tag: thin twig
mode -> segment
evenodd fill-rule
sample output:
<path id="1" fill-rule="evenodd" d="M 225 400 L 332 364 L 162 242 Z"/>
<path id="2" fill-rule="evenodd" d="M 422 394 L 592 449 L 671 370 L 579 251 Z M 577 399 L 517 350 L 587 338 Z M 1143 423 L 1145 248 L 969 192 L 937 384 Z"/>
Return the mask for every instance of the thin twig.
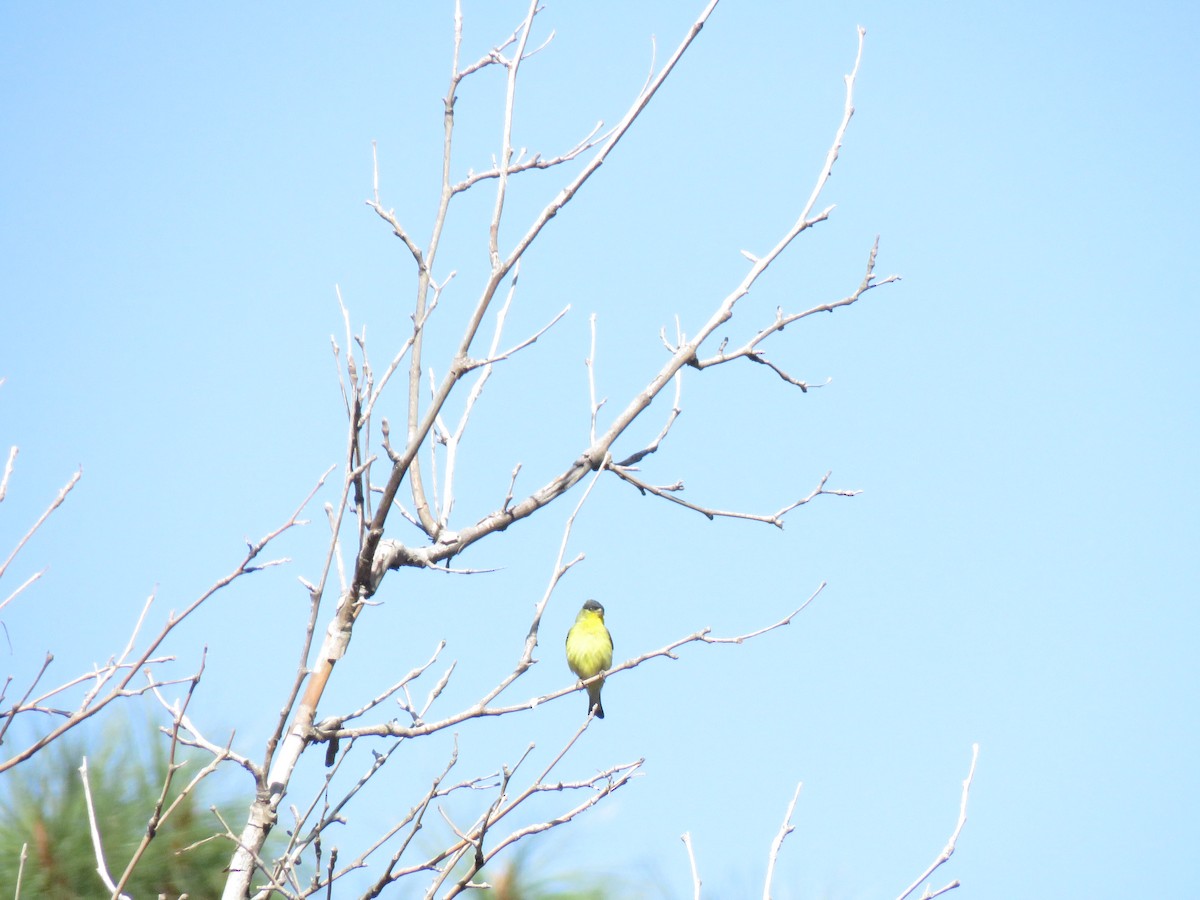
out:
<path id="1" fill-rule="evenodd" d="M 694 368 L 703 369 L 744 357 L 769 367 L 787 382 L 800 387 L 805 392 L 811 387 L 820 385 L 812 385 L 794 378 L 764 357 L 757 347 L 770 335 L 784 330 L 787 326 L 810 316 L 824 312 L 832 312 L 836 309 L 854 304 L 869 291 L 884 285 L 900 281 L 900 276 L 894 274 L 877 281 L 874 273 L 879 245 L 879 239 L 877 235 L 869 253 L 865 276 L 855 290 L 839 300 L 815 306 L 798 313 L 784 315 L 781 309 L 777 309 L 775 320 L 769 325 L 763 328 L 743 346 L 731 352 L 727 352 L 723 343 L 714 356 L 692 362 Z"/>
<path id="2" fill-rule="evenodd" d="M 480 360 L 467 360 L 464 365 L 464 372 L 486 366 L 490 366 L 497 362 L 507 360 L 516 353 L 533 344 L 568 313 L 571 308 L 569 304 L 561 310 L 544 326 L 535 333 L 509 348 L 498 352 L 494 350 L 487 358 Z"/>
<path id="3" fill-rule="evenodd" d="M 169 732 L 170 742 L 166 769 L 161 789 L 140 842 L 126 866 L 119 881 L 112 890 L 112 900 L 119 896 L 161 827 L 207 775 L 211 774 L 228 755 L 218 750 L 210 762 L 180 790 L 167 807 L 167 800 L 175 774 L 184 765 L 175 761 L 181 740 L 180 731 L 187 719 L 186 711 L 204 671 L 207 652 L 206 647 L 198 670 L 187 679 L 188 689 L 182 704 L 177 703 L 168 709 L 172 712 L 172 724 Z M 155 689 L 157 698 L 166 705 L 161 694 Z"/>
<path id="4" fill-rule="evenodd" d="M 2 502 L 5 498 L 9 481 L 12 474 L 16 458 L 19 452 L 17 446 L 13 445 L 10 449 L 3 473 L 0 477 L 0 502 Z M 3 384 L 4 379 L 0 379 L 0 385 Z"/>
<path id="5" fill-rule="evenodd" d="M 667 436 L 672 426 L 681 413 L 682 371 L 677 371 L 674 378 L 675 384 L 675 393 L 673 406 L 662 429 L 653 441 L 644 448 L 627 457 L 619 462 L 613 463 L 613 467 L 629 469 L 647 456 L 656 452 Z"/>
<path id="6" fill-rule="evenodd" d="M 14 599 L 32 584 L 42 577 L 48 569 L 43 568 L 29 577 L 6 598 L 0 604 L 0 610 L 2 610 Z"/>
<path id="7" fill-rule="evenodd" d="M 966 821 L 969 792 L 974 776 L 979 753 L 979 744 L 975 742 L 972 746 L 972 757 L 969 772 L 963 782 L 958 820 L 947 844 L 929 867 L 905 890 L 898 896 L 897 900 L 903 900 L 914 891 L 942 865 L 949 860 L 954 852 L 957 841 Z M 926 895 L 932 897 L 944 893 L 959 886 L 959 882 L 955 881 L 934 893 Z"/>
<path id="8" fill-rule="evenodd" d="M 685 501 L 674 493 L 683 490 L 683 484 L 679 482 L 666 486 L 657 486 L 649 484 L 634 476 L 629 468 L 613 464 L 606 467 L 623 480 L 631 484 L 644 494 L 648 493 L 700 513 L 711 521 L 719 517 L 739 519 L 768 523 L 782 529 L 784 525 L 784 515 L 822 495 L 832 495 L 850 497 L 859 494 L 858 490 L 827 490 L 823 487 L 832 473 L 828 471 L 822 478 L 817 488 L 804 497 L 772 514 L 759 514 L 712 509 Z"/>
<path id="9" fill-rule="evenodd" d="M 539 153 L 526 160 L 515 162 L 509 165 L 507 174 L 511 176 L 527 171 L 548 169 L 571 161 L 610 138 L 612 134 L 611 130 L 602 134 L 598 134 L 604 123 L 599 121 L 588 134 L 569 150 L 555 157 L 543 158 Z M 498 165 L 481 172 L 469 172 L 466 178 L 453 185 L 452 190 L 455 194 L 463 192 L 481 181 L 500 177 L 501 172 Z M 525 54 L 527 58 L 532 54 Z"/>
<path id="10" fill-rule="evenodd" d="M 16 556 L 33 535 L 49 517 L 65 500 L 67 496 L 83 476 L 81 468 L 76 471 L 47 508 L 19 541 L 7 558 L 0 566 L 0 578 Z M 4 477 L 4 485 L 6 486 L 13 459 L 16 454 L 15 446 L 10 454 Z"/>
<path id="11" fill-rule="evenodd" d="M 96 861 L 96 872 L 110 893 L 115 894 L 122 900 L 131 900 L 126 896 L 117 892 L 116 885 L 109 872 L 105 858 L 91 791 L 88 775 L 87 757 L 84 755 L 79 771 L 82 780 L 90 834 L 92 841 L 94 854 Z"/>
<path id="12" fill-rule="evenodd" d="M 591 444 L 596 444 L 596 430 L 597 416 L 601 407 L 605 404 L 606 400 L 596 401 L 596 395 L 594 366 L 596 350 L 596 314 L 589 315 L 590 341 L 589 353 L 585 360 L 585 365 L 588 375 L 590 422 L 589 439 Z"/>
<path id="13" fill-rule="evenodd" d="M 359 718 L 371 709 L 375 707 L 416 679 L 433 665 L 446 645 L 446 640 L 441 640 L 426 663 L 412 669 L 401 679 L 361 707 L 342 717 L 343 722 Z"/>
<path id="14" fill-rule="evenodd" d="M 764 883 L 763 900 L 771 900 L 771 889 L 776 861 L 784 840 L 794 829 L 791 820 L 803 783 L 799 782 L 796 787 L 795 791 L 786 811 L 782 825 L 773 842 L 770 850 Z"/>
<path id="15" fill-rule="evenodd" d="M 690 833 L 685 831 L 681 838 L 687 850 L 690 865 L 693 888 L 693 900 L 700 900 L 702 882 L 698 870 L 696 862 Z"/>
<path id="16" fill-rule="evenodd" d="M 22 844 L 19 857 L 18 868 L 14 893 L 14 900 L 20 900 L 21 886 L 23 875 L 24 866 L 28 856 L 28 842 Z"/>

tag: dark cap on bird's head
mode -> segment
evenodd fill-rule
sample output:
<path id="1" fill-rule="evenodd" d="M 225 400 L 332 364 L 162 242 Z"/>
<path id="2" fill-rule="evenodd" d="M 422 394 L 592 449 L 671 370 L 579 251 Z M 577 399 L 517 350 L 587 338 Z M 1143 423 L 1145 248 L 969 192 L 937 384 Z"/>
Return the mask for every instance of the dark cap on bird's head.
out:
<path id="1" fill-rule="evenodd" d="M 604 611 L 603 606 L 597 601 L 593 599 L 588 599 L 583 605 L 582 609 L 597 612 L 603 617 Z"/>

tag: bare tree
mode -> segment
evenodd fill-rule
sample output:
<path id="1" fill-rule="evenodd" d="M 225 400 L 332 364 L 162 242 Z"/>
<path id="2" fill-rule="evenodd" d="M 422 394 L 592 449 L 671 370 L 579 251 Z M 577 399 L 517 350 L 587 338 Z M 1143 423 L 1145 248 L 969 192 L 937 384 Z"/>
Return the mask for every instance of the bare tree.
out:
<path id="1" fill-rule="evenodd" d="M 852 496 L 856 491 L 828 487 L 830 474 L 813 473 L 811 490 L 763 512 L 722 509 L 681 496 L 681 483 L 654 484 L 638 469 L 642 460 L 667 448 L 681 407 L 684 379 L 742 359 L 805 393 L 812 387 L 768 357 L 765 347 L 790 324 L 849 306 L 896 277 L 875 275 L 878 240 L 863 249 L 863 266 L 839 297 L 751 324 L 744 344 L 711 346 L 719 329 L 734 317 L 740 302 L 797 237 L 828 219 L 833 208 L 821 202 L 854 110 L 854 92 L 865 32 L 861 29 L 840 119 L 797 218 L 766 251 L 745 252 L 746 272 L 719 296 L 687 298 L 674 334 L 661 333 L 664 361 L 620 407 L 607 408 L 596 387 L 596 318 L 586 363 L 591 424 L 555 474 L 532 490 L 518 490 L 520 463 L 494 493 L 499 502 L 475 521 L 460 521 L 461 450 L 474 413 L 486 402 L 506 402 L 487 390 L 493 370 L 520 354 L 527 354 L 570 310 L 547 315 L 540 328 L 512 337 L 504 332 L 510 311 L 520 303 L 520 267 L 561 210 L 575 199 L 635 125 L 707 22 L 718 0 L 709 1 L 665 62 L 655 66 L 619 121 L 609 129 L 599 124 L 565 151 L 531 153 L 518 147 L 513 123 L 527 62 L 552 44 L 533 35 L 542 8 L 533 0 L 510 34 L 478 59 L 463 59 L 463 15 L 456 4 L 451 75 L 443 100 L 441 188 L 427 243 L 383 200 L 378 156 L 369 206 L 396 237 L 411 263 L 411 330 L 379 363 L 339 292 L 345 336 L 333 342 L 347 421 L 340 485 L 325 510 L 330 537 L 315 581 L 304 581 L 309 603 L 297 670 L 286 695 L 270 707 L 279 714 L 260 758 L 212 739 L 186 713 L 203 670 L 173 682 L 155 676 L 160 645 L 192 611 L 230 583 L 283 560 L 259 561 L 274 538 L 301 523 L 302 509 L 324 487 L 325 477 L 282 526 L 251 546 L 235 568 L 145 641 L 140 638 L 151 604 L 144 606 L 128 645 L 105 666 L 37 696 L 36 681 L 4 714 L 3 730 L 18 716 L 51 715 L 60 721 L 0 764 L 9 769 L 121 697 L 150 693 L 170 712 L 169 739 L 213 754 L 197 781 L 219 764 L 234 763 L 252 778 L 255 796 L 244 823 L 222 823 L 234 846 L 224 896 L 315 896 L 353 871 L 371 897 L 403 879 L 420 880 L 424 896 L 452 897 L 479 885 L 479 871 L 509 846 L 572 820 L 630 782 L 642 760 L 621 761 L 583 777 L 560 774 L 563 761 L 593 720 L 590 716 L 545 765 L 534 765 L 529 753 L 489 774 L 459 774 L 457 743 L 442 769 L 386 830 L 353 852 L 326 848 L 325 837 L 403 744 L 468 722 L 516 715 L 583 688 L 578 683 L 538 696 L 513 697 L 513 687 L 534 665 L 543 616 L 563 577 L 582 559 L 568 551 L 573 524 L 599 479 L 611 476 L 639 491 L 711 519 L 722 516 L 781 527 L 789 513 L 823 495 Z M 317 720 L 337 665 L 348 653 L 356 626 L 371 616 L 373 598 L 387 580 L 472 572 L 453 563 L 466 550 L 571 495 L 574 506 L 512 670 L 468 704 L 447 710 L 443 695 L 456 669 L 439 661 L 444 642 L 392 684 Z M 456 273 L 442 258 L 444 235 L 463 195 L 490 192 L 486 273 L 476 286 L 453 285 L 457 293 L 474 290 L 474 302 L 451 312 L 441 303 Z M 459 160 L 456 150 L 456 98 L 464 81 L 499 74 L 501 131 L 492 161 Z M 796 609 L 780 609 L 746 633 L 719 637 L 702 628 L 612 665 L 609 679 L 689 643 L 740 643 L 789 623 L 824 587 L 816 585 Z M 561 190 L 529 220 L 515 223 L 509 207 L 520 179 L 547 177 L 562 173 Z M 458 315 L 459 340 L 438 376 L 428 362 L 428 327 L 436 315 L 440 324 Z M 300 760 L 312 751 L 323 757 L 328 770 L 312 796 L 298 802 Z M 659 397 L 670 398 L 670 410 L 648 430 L 654 439 L 627 447 L 632 430 Z M 452 838 L 434 852 L 416 843 L 416 835 L 435 815 L 444 817 Z M 477 798 L 470 823 L 451 821 L 441 801 L 462 794 Z M 380 416 L 381 398 L 398 394 L 408 407 L 404 421 L 395 424 Z M 513 814 L 550 795 L 561 799 L 556 812 L 529 820 Z M 99 868 L 112 897 L 119 897 L 137 856 L 119 873 Z M 334 775 L 362 759 L 367 767 L 348 789 L 334 789 Z M 284 849 L 269 854 L 266 839 L 288 817 Z M 85 692 L 71 704 L 51 710 L 49 700 L 78 688 Z M 151 816 L 147 842 L 169 809 L 160 803 Z M 794 799 L 771 854 L 771 869 L 787 831 Z M 380 715 L 386 702 L 403 718 Z"/>
<path id="2" fill-rule="evenodd" d="M 412 333 L 378 377 L 367 355 L 365 338 L 351 336 L 348 312 L 343 389 L 349 425 L 343 496 L 331 514 L 333 535 L 326 572 L 337 556 L 348 519 L 356 550 L 329 626 L 308 671 L 298 672 L 293 695 L 266 755 L 270 765 L 255 770 L 259 797 L 239 838 L 226 897 L 245 895 L 256 868 L 276 887 L 292 880 L 287 861 L 267 867 L 259 856 L 302 753 L 316 741 L 340 742 L 371 737 L 414 738 L 452 727 L 468 719 L 515 713 L 564 693 L 497 705 L 501 695 L 531 667 L 542 615 L 558 581 L 574 561 L 565 561 L 566 536 L 544 597 L 536 607 L 523 651 L 510 674 L 473 704 L 431 721 L 427 716 L 451 672 L 447 671 L 420 708 L 407 707 L 412 721 L 356 726 L 351 723 L 425 672 L 422 666 L 362 708 L 316 722 L 316 709 L 337 664 L 346 652 L 356 623 L 388 572 L 447 564 L 473 544 L 526 519 L 587 480 L 588 487 L 577 502 L 583 503 L 596 479 L 609 472 L 643 490 L 710 516 L 736 516 L 780 525 L 788 512 L 824 493 L 850 493 L 826 489 L 826 475 L 812 492 L 766 515 L 713 510 L 680 499 L 676 487 L 652 485 L 638 478 L 636 464 L 665 442 L 678 412 L 678 396 L 685 368 L 702 369 L 744 358 L 770 366 L 780 377 L 804 390 L 808 386 L 765 359 L 763 341 L 804 317 L 852 304 L 881 282 L 874 275 L 876 247 L 870 248 L 862 278 L 844 297 L 801 312 L 777 315 L 740 348 L 701 354 L 702 347 L 769 266 L 797 236 L 827 218 L 831 209 L 816 209 L 853 112 L 853 88 L 859 62 L 848 77 L 844 113 L 810 195 L 794 223 L 764 255 L 748 254 L 748 271 L 691 336 L 664 337 L 668 360 L 605 426 L 590 363 L 591 427 L 585 447 L 557 476 L 519 500 L 512 485 L 495 511 L 466 526 L 453 525 L 457 449 L 494 366 L 532 346 L 563 314 L 553 317 L 542 329 L 506 345 L 501 329 L 516 297 L 520 262 L 559 211 L 573 200 L 633 126 L 702 29 L 716 3 L 710 3 L 663 66 L 654 71 L 617 125 L 603 134 L 598 127 L 562 155 L 519 155 L 514 146 L 513 121 L 523 63 L 544 47 L 530 44 L 539 7 L 535 0 L 511 35 L 482 58 L 463 65 L 461 8 L 456 9 L 454 61 L 444 104 L 444 150 L 440 199 L 428 246 L 419 248 L 405 223 L 382 202 L 377 187 L 370 205 L 411 254 L 416 278 Z M 490 184 L 495 196 L 487 240 L 490 267 L 445 373 L 426 388 L 423 350 L 427 324 L 450 277 L 435 274 L 442 235 L 454 201 L 462 193 Z M 420 871 L 436 871 L 428 896 L 447 886 L 446 897 L 460 893 L 489 859 L 529 830 L 496 835 L 508 813 L 532 794 L 548 789 L 549 768 L 518 793 L 504 773 L 495 802 L 444 851 L 406 866 L 397 850 L 376 882 L 377 891 L 400 877 Z M 503 127 L 493 167 L 455 179 L 454 171 L 455 100 L 462 81 L 492 67 L 504 69 Z M 589 159 L 509 247 L 500 238 L 512 181 L 532 169 L 553 169 L 586 154 Z M 677 400 L 653 443 L 615 460 L 613 447 L 658 395 L 674 384 Z M 383 463 L 372 449 L 372 417 L 381 395 L 407 359 L 408 416 L 398 441 L 386 419 L 380 425 Z M 619 765 L 571 786 L 604 788 L 535 831 L 566 821 L 628 782 L 639 763 Z M 478 785 L 474 779 L 449 785 L 438 779 L 411 812 L 410 835 L 431 802 L 444 792 Z M 427 540 L 417 547 L 385 536 L 393 515 L 403 515 Z M 716 640 L 700 631 L 669 646 L 613 667 L 610 676 L 692 640 Z M 312 587 L 313 630 L 326 585 L 325 579 Z M 455 424 L 446 423 L 455 391 L 465 391 Z M 399 505 L 400 488 L 407 480 L 412 512 Z M 490 312 L 495 316 L 490 344 L 481 335 Z M 307 832 L 314 841 L 324 824 L 318 820 Z M 289 858 L 294 859 L 303 842 L 297 840 Z M 338 877 L 332 864 L 323 878 Z M 430 483 L 426 465 L 439 481 Z"/>

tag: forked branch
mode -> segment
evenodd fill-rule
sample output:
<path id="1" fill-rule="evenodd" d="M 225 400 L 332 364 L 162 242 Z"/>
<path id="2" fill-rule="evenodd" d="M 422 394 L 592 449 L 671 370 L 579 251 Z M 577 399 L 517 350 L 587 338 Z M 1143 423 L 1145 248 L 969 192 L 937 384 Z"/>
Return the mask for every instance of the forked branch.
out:
<path id="1" fill-rule="evenodd" d="M 929 867 L 905 890 L 898 896 L 897 900 L 904 900 L 924 882 L 942 865 L 949 860 L 955 850 L 957 841 L 966 822 L 970 787 L 974 776 L 979 753 L 979 744 L 972 744 L 972 758 L 968 774 L 963 782 L 959 815 L 954 829 L 945 847 Z M 936 897 L 960 886 L 960 882 L 956 880 L 935 891 L 929 886 L 923 894 L 921 900 Z"/>

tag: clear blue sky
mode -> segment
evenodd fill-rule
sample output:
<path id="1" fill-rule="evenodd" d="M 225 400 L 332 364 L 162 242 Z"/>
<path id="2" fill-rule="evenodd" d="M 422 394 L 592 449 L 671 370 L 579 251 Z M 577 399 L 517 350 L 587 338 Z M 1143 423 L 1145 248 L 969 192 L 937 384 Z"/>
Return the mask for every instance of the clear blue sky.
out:
<path id="1" fill-rule="evenodd" d="M 565 322 L 493 378 L 465 457 L 459 517 L 470 523 L 502 499 L 515 462 L 527 491 L 564 468 L 586 441 L 588 315 L 598 316 L 597 389 L 619 410 L 663 362 L 659 328 L 694 330 L 744 273 L 741 251 L 764 252 L 799 214 L 837 123 L 859 23 L 869 29 L 854 121 L 824 198 L 838 208 L 768 273 L 727 328 L 737 342 L 774 316 L 841 297 L 857 284 L 871 242 L 881 234 L 879 271 L 905 280 L 771 339 L 770 358 L 823 388 L 804 395 L 751 364 L 686 373 L 681 420 L 645 474 L 709 505 L 769 512 L 808 492 L 827 469 L 856 499 L 825 498 L 791 515 L 786 528 L 705 520 L 606 479 L 583 512 L 571 550 L 588 554 L 550 604 L 540 658 L 513 700 L 570 683 L 558 643 L 583 597 L 604 601 L 621 659 L 706 626 L 730 635 L 776 620 L 824 580 L 830 587 L 792 626 L 744 647 L 692 648 L 611 680 L 607 712 L 563 765 L 564 779 L 644 756 L 646 776 L 542 845 L 547 868 L 586 868 L 691 896 L 682 832 L 690 830 L 709 898 L 757 893 L 768 848 L 797 780 L 806 783 L 776 874 L 776 898 L 894 896 L 930 862 L 952 830 L 973 741 L 982 746 L 966 831 L 936 886 L 959 877 L 966 897 L 1188 895 L 1198 890 L 1197 583 L 1197 314 L 1193 291 L 1200 71 L 1186 42 L 1200 16 L 1186 3 L 1017 5 L 723 4 L 645 117 L 528 258 L 508 334 L 519 338 L 570 304 Z M 4 290 L 0 353 L 0 444 L 22 448 L 0 521 L 4 554 L 80 464 L 82 483 L 1 584 L 0 597 L 46 564 L 48 575 L 3 613 L 17 685 L 53 649 L 63 679 L 118 650 L 145 596 L 157 589 L 163 616 L 234 566 L 243 544 L 281 523 L 325 468 L 342 460 L 345 428 L 328 335 L 344 343 L 335 283 L 381 364 L 404 335 L 413 285 L 411 260 L 369 208 L 372 140 L 378 141 L 383 199 L 425 242 L 435 198 L 452 7 L 444 5 L 9 6 L 0 11 L 0 268 Z M 571 499 L 471 551 L 460 563 L 504 570 L 468 579 L 400 573 L 363 620 L 322 713 L 358 705 L 448 640 L 444 658 L 461 660 L 443 710 L 473 698 L 511 665 L 548 574 Z M 318 504 L 311 529 L 281 543 L 294 562 L 215 599 L 170 642 L 183 671 L 209 646 L 208 675 L 192 711 L 218 741 L 237 728 L 240 749 L 257 756 L 295 668 L 306 598 L 296 578 L 319 575 L 324 529 Z M 648 71 L 651 35 L 665 59 L 701 4 L 551 3 L 539 22 L 558 36 L 526 69 L 515 142 L 548 155 L 566 149 L 600 119 L 615 123 Z M 530 741 L 546 761 L 581 721 L 575 695 L 529 714 L 461 730 L 464 776 L 513 762 Z M 464 202 L 438 267 L 459 272 L 426 359 L 436 367 L 479 283 L 490 194 Z M 491 77 L 460 91 L 457 173 L 488 166 L 495 143 L 498 81 Z M 423 782 L 444 759 L 448 739 L 409 749 L 388 806 L 353 811 L 354 828 L 377 828 L 409 808 L 404 786 Z M 475 58 L 518 21 L 521 5 L 467 4 L 464 57 Z M 562 170 L 515 181 L 508 239 L 562 184 Z M 653 436 L 666 412 L 658 407 L 621 449 Z M 384 414 L 404 418 L 398 390 Z"/>

